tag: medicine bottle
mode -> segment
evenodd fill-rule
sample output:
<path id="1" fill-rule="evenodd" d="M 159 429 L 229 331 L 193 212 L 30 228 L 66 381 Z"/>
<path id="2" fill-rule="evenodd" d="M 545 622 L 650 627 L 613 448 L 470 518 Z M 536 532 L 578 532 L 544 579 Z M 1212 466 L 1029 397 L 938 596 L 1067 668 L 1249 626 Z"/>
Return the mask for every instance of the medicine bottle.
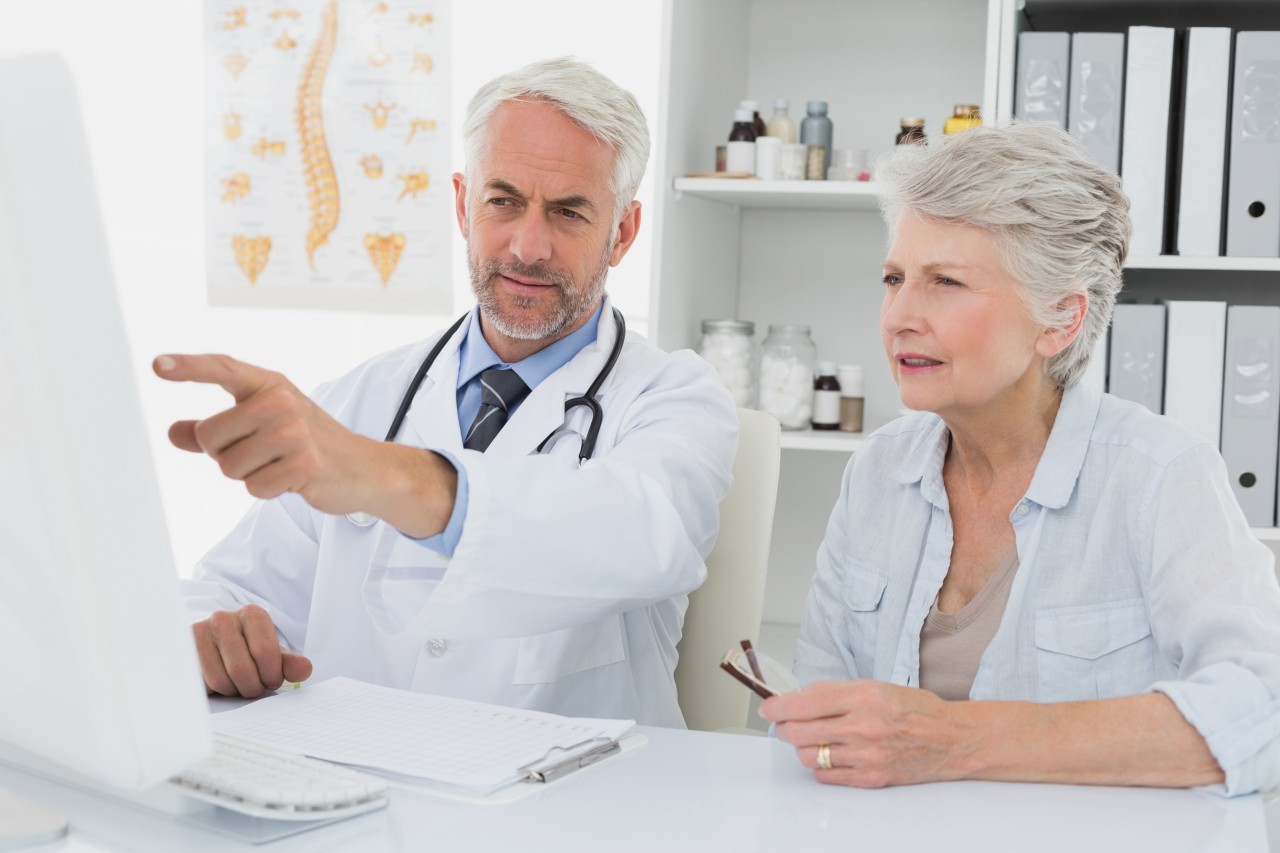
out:
<path id="1" fill-rule="evenodd" d="M 901 118 L 900 123 L 900 130 L 895 139 L 895 145 L 918 144 L 926 144 L 927 140 L 924 131 L 925 120 L 921 118 Z"/>
<path id="2" fill-rule="evenodd" d="M 841 396 L 840 401 L 839 430 L 847 432 L 861 433 L 864 428 L 864 368 L 859 365 L 840 365 L 838 372 Z"/>
<path id="3" fill-rule="evenodd" d="M 777 417 L 783 429 L 805 429 L 810 426 L 813 400 L 813 376 L 816 348 L 810 336 L 808 326 L 795 324 L 771 324 L 762 346 L 759 388 L 759 404 L 761 409 Z"/>
<path id="4" fill-rule="evenodd" d="M 733 142 L 737 141 L 754 142 L 756 138 L 751 112 L 744 109 L 737 109 L 734 114 L 734 122 L 727 141 Z"/>
<path id="5" fill-rule="evenodd" d="M 757 138 L 766 135 L 766 125 L 759 112 L 759 102 L 754 100 L 742 100 L 739 105 L 739 109 L 748 110 L 752 115 L 752 124 Z"/>
<path id="6" fill-rule="evenodd" d="M 979 115 L 979 106 L 971 104 L 955 104 L 953 112 L 953 116 L 946 121 L 944 127 L 944 135 L 950 134 L 981 125 L 981 119 Z"/>
<path id="7" fill-rule="evenodd" d="M 827 101 L 809 101 L 806 105 L 807 116 L 801 122 L 799 138 L 800 142 L 807 145 L 821 145 L 824 149 L 824 158 L 817 179 L 825 179 L 827 171 L 830 165 L 833 135 L 833 123 L 827 116 L 828 106 Z"/>
<path id="8" fill-rule="evenodd" d="M 817 376 L 814 383 L 813 413 L 811 418 L 812 428 L 816 430 L 837 430 L 840 425 L 841 387 L 836 378 L 836 366 L 834 362 L 822 361 L 817 364 Z"/>
<path id="9" fill-rule="evenodd" d="M 702 320 L 702 336 L 698 349 L 699 354 L 715 369 L 721 381 L 731 393 L 737 406 L 751 409 L 755 404 L 756 381 L 755 376 L 756 361 L 753 338 L 755 329 L 754 322 L 734 320 Z"/>
<path id="10" fill-rule="evenodd" d="M 779 138 L 785 144 L 796 144 L 798 139 L 798 133 L 796 125 L 789 115 L 789 103 L 787 99 L 776 99 L 774 106 L 774 111 L 766 126 L 766 135 Z"/>

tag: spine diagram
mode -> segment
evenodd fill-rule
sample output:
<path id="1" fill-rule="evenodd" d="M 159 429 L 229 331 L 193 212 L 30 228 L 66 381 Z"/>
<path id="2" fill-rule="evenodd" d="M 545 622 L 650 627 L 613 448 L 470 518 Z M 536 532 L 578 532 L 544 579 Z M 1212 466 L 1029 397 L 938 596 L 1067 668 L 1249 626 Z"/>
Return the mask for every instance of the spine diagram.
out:
<path id="1" fill-rule="evenodd" d="M 337 1 L 331 0 L 325 6 L 320 34 L 309 55 L 302 74 L 296 111 L 304 178 L 308 192 L 311 226 L 306 239 L 307 252 L 312 271 L 316 270 L 315 251 L 327 242 L 338 223 L 340 202 L 337 180 L 324 131 L 322 104 L 323 87 L 337 39 Z"/>

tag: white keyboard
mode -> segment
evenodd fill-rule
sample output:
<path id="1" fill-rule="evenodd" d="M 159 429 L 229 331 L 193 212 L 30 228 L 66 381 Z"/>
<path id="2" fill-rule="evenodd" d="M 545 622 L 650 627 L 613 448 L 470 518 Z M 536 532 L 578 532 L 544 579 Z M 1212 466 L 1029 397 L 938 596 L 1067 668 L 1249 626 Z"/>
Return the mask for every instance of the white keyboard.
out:
<path id="1" fill-rule="evenodd" d="M 387 804 L 387 784 L 379 778 L 340 766 L 252 744 L 222 735 L 215 735 L 215 754 L 172 780 L 184 793 L 246 815 L 279 820 L 305 821 L 347 817 L 382 808 Z"/>

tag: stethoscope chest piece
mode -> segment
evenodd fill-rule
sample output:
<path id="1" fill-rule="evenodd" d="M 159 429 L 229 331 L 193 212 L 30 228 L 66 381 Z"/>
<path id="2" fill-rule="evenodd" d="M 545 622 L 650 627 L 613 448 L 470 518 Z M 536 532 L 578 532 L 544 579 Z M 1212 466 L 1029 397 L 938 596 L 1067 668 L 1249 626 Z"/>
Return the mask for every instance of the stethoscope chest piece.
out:
<path id="1" fill-rule="evenodd" d="M 365 528 L 372 526 L 378 521 L 377 517 L 369 513 L 363 512 L 354 512 L 346 515 L 346 517 L 354 526 Z"/>

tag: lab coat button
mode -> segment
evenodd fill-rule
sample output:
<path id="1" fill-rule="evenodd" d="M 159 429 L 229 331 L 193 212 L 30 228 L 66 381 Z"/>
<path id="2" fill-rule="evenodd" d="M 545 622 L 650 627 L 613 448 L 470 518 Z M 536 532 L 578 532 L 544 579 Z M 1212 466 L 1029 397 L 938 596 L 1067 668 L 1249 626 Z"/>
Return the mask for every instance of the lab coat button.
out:
<path id="1" fill-rule="evenodd" d="M 443 656 L 446 652 L 448 647 L 446 641 L 439 639 L 432 639 L 427 642 L 426 646 L 429 656 L 437 658 Z"/>

